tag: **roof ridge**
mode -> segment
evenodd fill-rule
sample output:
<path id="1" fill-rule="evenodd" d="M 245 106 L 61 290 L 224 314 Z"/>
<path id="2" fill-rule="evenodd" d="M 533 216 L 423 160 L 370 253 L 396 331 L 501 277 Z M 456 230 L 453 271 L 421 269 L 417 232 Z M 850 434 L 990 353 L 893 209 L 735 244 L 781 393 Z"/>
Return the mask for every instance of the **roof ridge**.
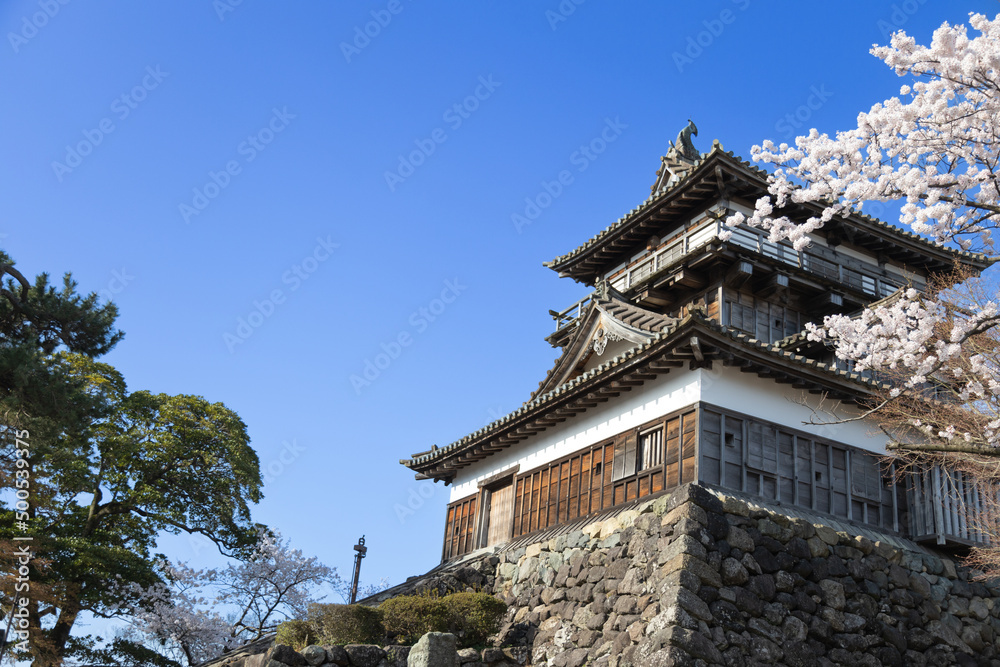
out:
<path id="1" fill-rule="evenodd" d="M 698 169 L 711 157 L 718 154 L 730 158 L 737 164 L 765 179 L 771 177 L 772 173 L 742 158 L 731 151 L 724 151 L 716 140 L 708 153 L 702 153 L 683 178 L 669 188 L 665 188 L 648 196 L 642 203 L 574 249 L 549 261 L 543 262 L 543 266 L 551 268 L 578 255 L 624 225 L 646 209 L 656 200 L 665 198 L 687 182 Z M 849 210 L 839 217 L 846 219 L 857 218 L 882 228 L 892 233 L 920 243 L 928 247 L 948 252 L 958 256 L 989 263 L 1000 262 L 1000 258 L 992 258 L 984 253 L 975 253 L 965 250 L 952 248 L 923 237 L 913 232 L 871 216 L 860 211 Z"/>
<path id="2" fill-rule="evenodd" d="M 783 350 L 775 343 L 766 343 L 737 330 L 722 325 L 697 311 L 689 313 L 669 328 L 657 333 L 646 343 L 637 345 L 594 368 L 526 402 L 518 409 L 504 416 L 450 444 L 417 458 L 401 459 L 400 463 L 405 465 L 409 463 L 419 464 L 438 458 L 500 427 L 589 380 L 619 366 L 690 324 L 699 324 L 730 338 L 779 358 L 792 361 L 830 376 L 853 381 L 877 389 L 886 388 L 885 384 L 863 376 L 857 373 L 838 369 L 822 362 Z"/>

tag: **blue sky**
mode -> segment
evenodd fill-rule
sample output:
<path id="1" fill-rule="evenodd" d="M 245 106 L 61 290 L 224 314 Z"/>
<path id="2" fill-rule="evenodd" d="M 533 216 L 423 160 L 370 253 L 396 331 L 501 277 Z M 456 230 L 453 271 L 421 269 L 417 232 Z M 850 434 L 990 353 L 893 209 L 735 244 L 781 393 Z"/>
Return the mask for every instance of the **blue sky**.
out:
<path id="1" fill-rule="evenodd" d="M 867 51 L 899 26 L 925 42 L 942 21 L 963 22 L 970 11 L 996 12 L 996 2 L 774 2 L 730 0 L 697 3 L 564 1 L 437 3 L 416 1 L 262 3 L 230 0 L 177 3 L 6 1 L 0 8 L 0 128 L 0 242 L 25 274 L 72 272 L 83 291 L 99 291 L 119 304 L 125 339 L 105 360 L 123 372 L 132 390 L 199 394 L 232 407 L 245 419 L 268 480 L 256 517 L 291 538 L 292 544 L 349 574 L 355 540 L 365 533 L 369 550 L 362 578 L 398 581 L 431 568 L 440 558 L 447 489 L 414 479 L 397 459 L 460 438 L 525 402 L 557 355 L 542 339 L 554 330 L 548 309 L 561 310 L 587 293 L 541 265 L 594 235 L 647 197 L 661 156 L 690 117 L 700 129 L 694 145 L 707 152 L 715 138 L 744 158 L 763 139 L 787 140 L 813 126 L 827 132 L 851 126 L 858 112 L 897 92 L 901 81 Z M 175 559 L 211 564 L 209 549 L 172 537 L 161 545 Z M 563 170 L 571 177 L 560 189 L 553 184 Z M 526 213 L 532 199 L 547 206 Z M 535 218 L 518 226 L 512 215 Z"/>

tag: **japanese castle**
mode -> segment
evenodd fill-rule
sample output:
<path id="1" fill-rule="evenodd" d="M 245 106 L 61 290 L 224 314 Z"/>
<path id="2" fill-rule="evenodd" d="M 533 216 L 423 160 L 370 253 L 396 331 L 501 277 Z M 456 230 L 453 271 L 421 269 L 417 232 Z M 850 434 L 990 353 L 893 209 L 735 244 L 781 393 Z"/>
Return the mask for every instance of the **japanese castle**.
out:
<path id="1" fill-rule="evenodd" d="M 896 472 L 885 457 L 887 438 L 862 421 L 827 423 L 816 419 L 815 406 L 821 399 L 841 417 L 854 416 L 876 385 L 870 377 L 852 371 L 827 348 L 804 337 L 804 325 L 832 313 L 854 313 L 905 286 L 923 287 L 930 273 L 952 270 L 956 261 L 978 272 L 988 265 L 985 256 L 946 248 L 867 216 L 855 214 L 828 222 L 801 253 L 787 244 L 768 241 L 766 232 L 745 226 L 730 231 L 724 220 L 737 211 L 749 216 L 758 197 L 766 193 L 767 173 L 714 145 L 709 153 L 698 153 L 690 143 L 690 124 L 663 158 L 650 196 L 639 206 L 574 249 L 546 263 L 553 271 L 594 288 L 585 299 L 554 315 L 556 329 L 546 340 L 562 352 L 524 406 L 458 441 L 400 461 L 423 479 L 442 480 L 452 488 L 444 530 L 443 560 L 542 531 L 693 482 L 824 516 L 848 525 L 868 526 L 930 545 L 958 547 L 986 540 L 969 523 L 967 507 L 976 507 L 976 489 L 956 473 L 934 468 L 892 484 Z M 819 214 L 819 207 L 802 203 L 785 211 L 792 218 Z"/>

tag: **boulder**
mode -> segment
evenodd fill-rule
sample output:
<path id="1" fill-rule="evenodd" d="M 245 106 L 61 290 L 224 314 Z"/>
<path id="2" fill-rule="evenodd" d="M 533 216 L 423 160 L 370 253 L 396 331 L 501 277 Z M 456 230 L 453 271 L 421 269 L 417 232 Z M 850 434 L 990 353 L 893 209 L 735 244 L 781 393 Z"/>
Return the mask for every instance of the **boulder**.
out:
<path id="1" fill-rule="evenodd" d="M 460 663 L 456 645 L 456 636 L 450 633 L 430 632 L 423 635 L 410 651 L 408 658 L 408 667 L 459 667 Z"/>

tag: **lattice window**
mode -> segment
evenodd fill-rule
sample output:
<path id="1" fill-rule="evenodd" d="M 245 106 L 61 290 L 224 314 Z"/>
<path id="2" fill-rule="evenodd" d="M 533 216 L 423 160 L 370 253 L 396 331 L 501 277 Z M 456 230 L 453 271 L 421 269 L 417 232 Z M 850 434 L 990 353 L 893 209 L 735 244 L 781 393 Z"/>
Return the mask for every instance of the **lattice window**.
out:
<path id="1" fill-rule="evenodd" d="M 663 430 L 661 426 L 643 433 L 639 436 L 639 450 L 637 458 L 638 466 L 637 472 L 645 470 L 662 465 L 663 461 Z"/>

